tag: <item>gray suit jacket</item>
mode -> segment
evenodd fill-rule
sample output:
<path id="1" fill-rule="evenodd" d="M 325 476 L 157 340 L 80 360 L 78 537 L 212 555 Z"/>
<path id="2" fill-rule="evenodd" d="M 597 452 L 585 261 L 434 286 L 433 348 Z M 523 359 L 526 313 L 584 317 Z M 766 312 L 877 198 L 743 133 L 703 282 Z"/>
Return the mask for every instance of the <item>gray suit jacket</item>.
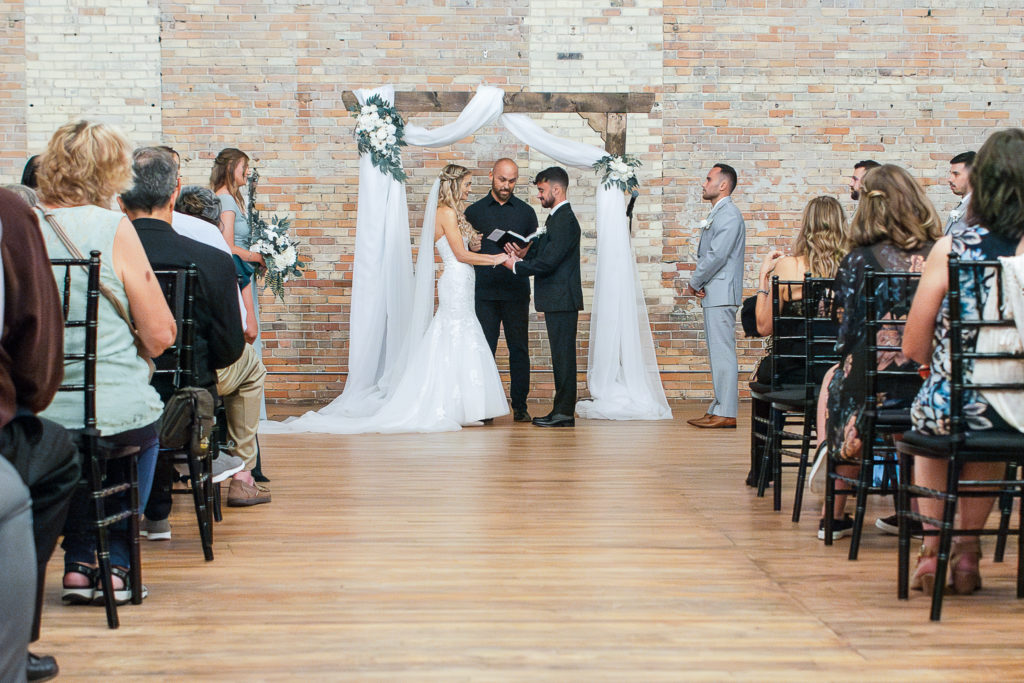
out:
<path id="1" fill-rule="evenodd" d="M 702 232 L 698 248 L 696 267 L 690 279 L 690 286 L 697 291 L 703 289 L 707 295 L 702 299 L 702 307 L 733 305 L 740 306 L 742 299 L 743 267 L 745 252 L 745 223 L 741 213 L 730 197 L 725 197 L 716 204 L 708 218 L 708 225 Z"/>
<path id="2" fill-rule="evenodd" d="M 967 209 L 971 195 L 967 194 L 950 214 L 945 225 L 943 235 L 949 235 L 952 231 L 966 229 L 968 226 L 966 220 Z"/>

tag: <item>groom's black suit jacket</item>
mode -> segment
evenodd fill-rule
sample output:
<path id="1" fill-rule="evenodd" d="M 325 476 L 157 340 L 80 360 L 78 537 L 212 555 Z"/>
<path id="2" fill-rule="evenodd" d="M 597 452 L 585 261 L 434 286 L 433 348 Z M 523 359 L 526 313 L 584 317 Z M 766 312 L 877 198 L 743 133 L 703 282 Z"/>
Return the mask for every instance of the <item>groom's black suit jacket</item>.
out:
<path id="1" fill-rule="evenodd" d="M 546 219 L 546 233 L 536 239 L 523 261 L 516 264 L 516 274 L 534 276 L 534 301 L 536 310 L 541 312 L 578 311 L 583 309 L 583 298 L 580 271 L 580 226 L 569 204 L 565 204 Z"/>

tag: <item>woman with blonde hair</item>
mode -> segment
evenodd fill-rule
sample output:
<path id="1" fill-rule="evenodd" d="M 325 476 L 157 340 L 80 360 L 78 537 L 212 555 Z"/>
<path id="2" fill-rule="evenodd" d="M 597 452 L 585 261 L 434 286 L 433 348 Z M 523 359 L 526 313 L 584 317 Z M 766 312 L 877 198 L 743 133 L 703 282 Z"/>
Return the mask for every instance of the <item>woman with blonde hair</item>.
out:
<path id="1" fill-rule="evenodd" d="M 825 377 L 820 403 L 818 435 L 827 435 L 830 456 L 841 462 L 834 467 L 840 475 L 855 477 L 859 471 L 861 446 L 861 417 L 866 395 L 866 272 L 869 267 L 877 272 L 921 272 L 927 255 L 935 241 L 942 236 L 942 223 L 923 189 L 907 171 L 892 163 L 869 170 L 862 180 L 860 201 L 848 231 L 853 248 L 842 261 L 835 280 L 836 313 L 840 322 L 836 345 L 841 360 Z M 896 319 L 905 318 L 909 310 L 901 306 L 904 293 L 900 287 L 889 287 L 883 281 L 873 293 L 878 314 Z M 880 382 L 876 403 L 895 410 L 909 407 L 916 391 L 913 385 Z M 852 534 L 853 519 L 843 515 L 847 495 L 836 493 L 833 512 L 835 516 L 832 535 L 834 540 Z M 898 352 L 878 357 L 878 368 L 916 369 L 916 364 Z M 903 327 L 895 325 L 878 332 L 887 336 L 880 344 L 898 347 L 902 340 Z M 894 518 L 885 518 L 875 524 L 884 530 L 892 532 Z M 824 540 L 823 518 L 817 533 Z"/>
<path id="2" fill-rule="evenodd" d="M 71 258 L 72 254 L 58 230 L 84 255 L 93 250 L 101 251 L 101 282 L 134 320 L 138 341 L 107 295 L 99 297 L 96 382 L 96 424 L 104 439 L 120 445 L 140 446 L 138 475 L 143 509 L 150 490 L 157 451 L 156 423 L 164 408 L 156 391 L 150 386 L 148 358 L 159 356 L 176 338 L 176 325 L 133 225 L 121 212 L 111 210 L 115 195 L 131 186 L 131 148 L 121 132 L 101 123 L 78 121 L 58 128 L 41 157 L 38 172 L 40 206 L 35 209 L 51 258 Z M 90 522 L 88 494 L 81 490 L 73 498 L 64 532 L 65 567 L 63 600 L 69 603 L 89 603 L 97 597 L 95 538 Z M 116 602 L 124 602 L 130 598 L 127 522 L 111 528 L 110 546 Z M 70 429 L 83 428 L 82 394 L 60 392 L 42 415 Z M 71 269 L 71 305 L 84 309 L 87 284 L 85 270 Z M 82 362 L 66 362 L 64 370 L 66 383 L 82 383 L 84 368 Z M 72 328 L 64 331 L 67 348 L 82 348 L 84 330 Z M 123 479 L 125 472 L 109 472 L 111 480 Z M 121 505 L 128 505 L 126 494 Z"/>
<path id="3" fill-rule="evenodd" d="M 846 216 L 839 202 L 834 197 L 820 196 L 811 200 L 804 208 L 798 232 L 789 255 L 780 250 L 773 250 L 764 257 L 760 270 L 755 311 L 758 333 L 764 336 L 773 335 L 771 277 L 778 276 L 781 281 L 802 280 L 808 271 L 815 277 L 834 277 L 841 261 L 849 249 Z M 746 483 L 756 487 L 760 473 L 761 451 L 767 428 L 756 418 L 769 419 L 770 404 L 755 397 L 752 401 L 753 430 L 762 437 L 752 439 L 751 466 Z M 783 314 L 800 316 L 801 312 L 802 287 L 784 287 L 779 290 Z M 766 357 L 758 366 L 754 380 L 750 385 L 753 392 L 768 391 L 771 386 L 773 369 Z M 774 371 L 777 376 L 800 376 L 803 366 L 802 362 L 792 358 L 782 358 Z M 795 351 L 785 348 L 785 340 L 781 339 L 774 342 L 784 346 L 778 352 L 789 355 Z M 795 330 L 779 330 L 780 337 L 799 332 Z"/>
<path id="4" fill-rule="evenodd" d="M 284 423 L 264 423 L 261 431 L 282 432 L 364 433 L 369 432 L 428 432 L 457 430 L 508 413 L 504 390 L 492 355 L 475 312 L 475 265 L 499 266 L 509 257 L 505 254 L 481 254 L 470 251 L 466 245 L 474 232 L 462 212 L 472 184 L 470 170 L 450 163 L 443 168 L 433 186 L 426 208 L 417 264 L 415 303 L 407 336 L 410 340 L 395 388 L 377 412 L 366 417 L 344 417 L 333 403 L 318 412 L 310 412 L 293 421 Z M 435 250 L 440 254 L 444 270 L 437 284 L 438 309 L 433 313 Z"/>

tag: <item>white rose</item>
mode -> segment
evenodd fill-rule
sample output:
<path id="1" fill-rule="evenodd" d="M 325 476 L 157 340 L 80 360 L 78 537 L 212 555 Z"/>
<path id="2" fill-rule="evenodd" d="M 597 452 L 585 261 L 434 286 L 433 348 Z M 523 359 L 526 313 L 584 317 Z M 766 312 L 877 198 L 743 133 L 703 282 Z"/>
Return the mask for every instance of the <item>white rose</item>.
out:
<path id="1" fill-rule="evenodd" d="M 700 222 L 699 227 L 702 231 L 708 227 L 709 223 L 707 219 L 705 219 Z"/>
<path id="2" fill-rule="evenodd" d="M 386 127 L 386 129 L 389 135 L 395 135 L 397 131 L 397 127 L 389 123 Z"/>
<path id="3" fill-rule="evenodd" d="M 621 179 L 618 173 L 613 172 L 609 175 L 609 179 L 612 181 L 617 182 Z"/>
<path id="4" fill-rule="evenodd" d="M 361 109 L 361 113 L 365 115 L 376 111 L 375 107 L 371 105 L 363 105 Z"/>
<path id="5" fill-rule="evenodd" d="M 386 139 L 387 146 L 388 145 L 395 145 L 397 141 L 397 138 L 393 135 L 389 135 Z"/>

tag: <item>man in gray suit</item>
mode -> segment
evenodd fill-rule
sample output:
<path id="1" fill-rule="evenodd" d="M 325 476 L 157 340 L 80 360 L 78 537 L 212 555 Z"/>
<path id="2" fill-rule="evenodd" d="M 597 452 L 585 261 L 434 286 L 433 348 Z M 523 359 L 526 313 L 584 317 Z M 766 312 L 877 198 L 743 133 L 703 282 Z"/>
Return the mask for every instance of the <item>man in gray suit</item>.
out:
<path id="1" fill-rule="evenodd" d="M 745 223 L 740 211 L 730 198 L 737 184 L 737 171 L 727 164 L 720 163 L 714 165 L 704 181 L 702 197 L 714 206 L 707 219 L 702 222 L 696 267 L 687 286 L 687 293 L 701 298 L 714 392 L 714 400 L 703 417 L 687 420 L 691 425 L 703 428 L 735 428 L 738 408 L 738 367 L 735 343 L 735 318 L 742 296 L 743 264 L 745 249 Z"/>
<path id="2" fill-rule="evenodd" d="M 944 229 L 944 235 L 948 235 L 952 232 L 962 230 L 967 228 L 966 216 L 972 191 L 970 180 L 970 170 L 976 155 L 975 151 L 967 151 L 954 156 L 950 162 L 950 171 L 947 181 L 953 194 L 960 197 L 960 202 L 950 213 Z"/>

